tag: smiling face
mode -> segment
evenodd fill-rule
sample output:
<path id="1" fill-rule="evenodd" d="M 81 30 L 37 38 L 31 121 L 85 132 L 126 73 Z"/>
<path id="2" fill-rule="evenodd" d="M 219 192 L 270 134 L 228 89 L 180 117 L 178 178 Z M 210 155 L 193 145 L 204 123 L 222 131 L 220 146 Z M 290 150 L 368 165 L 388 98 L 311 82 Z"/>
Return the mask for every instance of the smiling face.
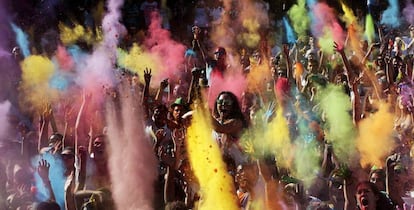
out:
<path id="1" fill-rule="evenodd" d="M 232 110 L 233 105 L 234 101 L 232 99 L 229 94 L 224 93 L 219 96 L 216 102 L 217 109 L 218 113 L 222 119 L 226 119 L 229 117 Z"/>

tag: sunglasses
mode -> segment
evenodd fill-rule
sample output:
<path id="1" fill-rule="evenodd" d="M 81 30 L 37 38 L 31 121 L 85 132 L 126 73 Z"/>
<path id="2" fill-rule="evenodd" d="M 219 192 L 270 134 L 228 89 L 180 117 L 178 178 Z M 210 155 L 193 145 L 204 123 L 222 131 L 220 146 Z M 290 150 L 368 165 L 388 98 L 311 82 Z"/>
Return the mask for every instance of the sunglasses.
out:
<path id="1" fill-rule="evenodd" d="M 220 105 L 227 105 L 231 106 L 233 103 L 234 102 L 230 100 L 220 99 L 218 101 L 217 99 L 217 104 Z"/>

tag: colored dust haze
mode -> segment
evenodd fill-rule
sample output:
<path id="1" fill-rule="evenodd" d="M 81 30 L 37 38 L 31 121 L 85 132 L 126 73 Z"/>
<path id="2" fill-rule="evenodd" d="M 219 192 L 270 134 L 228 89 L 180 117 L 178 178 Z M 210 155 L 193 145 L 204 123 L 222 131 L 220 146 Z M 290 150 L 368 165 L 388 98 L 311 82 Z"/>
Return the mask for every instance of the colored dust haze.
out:
<path id="1" fill-rule="evenodd" d="M 16 36 L 16 42 L 20 48 L 21 51 L 24 57 L 28 57 L 30 54 L 29 44 L 28 35 L 20 28 L 14 24 L 12 23 L 11 25 L 14 32 L 15 32 Z"/>
<path id="2" fill-rule="evenodd" d="M 133 72 L 138 73 L 138 75 L 143 75 L 143 71 L 147 68 L 151 70 L 152 75 L 160 75 L 161 67 L 160 63 L 162 62 L 159 57 L 150 54 L 143 49 L 137 44 L 135 42 L 128 52 L 127 52 L 122 49 L 118 48 L 118 65 L 129 70 Z M 152 82 L 152 85 L 159 85 L 159 81 L 156 80 Z M 144 82 L 144 76 L 139 76 L 141 82 Z"/>
<path id="3" fill-rule="evenodd" d="M 55 101 L 57 98 L 57 92 L 49 87 L 49 82 L 53 75 L 55 71 L 55 67 L 51 60 L 50 61 L 47 57 L 43 57 L 38 55 L 32 55 L 23 60 L 21 64 L 22 72 L 22 82 L 20 88 L 24 95 L 25 96 L 22 102 L 25 104 L 33 106 L 37 110 L 41 110 L 48 103 Z"/>
<path id="4" fill-rule="evenodd" d="M 297 4 L 293 5 L 288 12 L 289 19 L 291 20 L 293 28 L 297 35 L 300 36 L 306 35 L 306 31 L 308 30 L 310 23 L 310 19 L 308 15 L 308 12 L 306 8 L 306 0 L 298 0 Z"/>
<path id="5" fill-rule="evenodd" d="M 59 45 L 57 49 L 56 56 L 57 61 L 61 70 L 69 71 L 73 70 L 73 69 L 75 65 L 73 58 L 71 56 L 64 46 Z"/>
<path id="6" fill-rule="evenodd" d="M 251 62 L 250 65 L 250 71 L 247 75 L 247 90 L 249 91 L 253 91 L 262 92 L 265 88 L 267 83 L 271 81 L 271 74 L 270 70 L 269 61 L 264 57 L 260 63 L 255 63 Z"/>
<path id="7" fill-rule="evenodd" d="M 83 41 L 89 44 L 92 44 L 98 41 L 90 28 L 86 28 L 83 26 L 79 24 L 77 24 L 72 28 L 63 24 L 64 23 L 60 23 L 59 25 L 60 33 L 60 38 L 63 44 L 67 46 L 67 45 L 71 45 L 76 43 L 79 41 Z"/>
<path id="8" fill-rule="evenodd" d="M 409 24 L 413 25 L 414 23 L 414 5 L 411 0 L 406 0 L 406 6 L 402 11 L 402 13 L 405 19 Z"/>
<path id="9" fill-rule="evenodd" d="M 187 145 L 191 167 L 199 182 L 201 192 L 201 199 L 198 205 L 200 210 L 221 209 L 235 210 L 239 208 L 232 178 L 228 172 L 225 163 L 223 162 L 221 153 L 218 145 L 212 137 L 212 129 L 210 121 L 210 114 L 201 109 L 197 109 L 194 114 L 191 125 L 188 129 L 188 145 Z"/>
<path id="10" fill-rule="evenodd" d="M 349 96 L 343 91 L 343 87 L 341 86 L 328 85 L 326 88 L 319 88 L 317 95 L 317 99 L 320 105 L 321 111 L 325 117 L 326 125 L 326 140 L 333 145 L 334 150 L 339 160 L 344 163 L 349 163 L 350 158 L 354 157 L 356 149 L 355 140 L 356 135 L 355 132 L 355 128 L 350 113 L 352 109 Z"/>
<path id="11" fill-rule="evenodd" d="M 264 154 L 274 154 L 278 162 L 278 166 L 288 168 L 292 165 L 292 160 L 294 152 L 293 146 L 291 144 L 291 140 L 290 140 L 288 123 L 283 115 L 283 110 L 279 107 L 276 111 L 276 116 L 267 126 L 264 133 L 264 138 L 259 142 L 257 139 L 261 139 L 256 137 L 257 142 L 256 143 L 260 144 L 263 150 Z"/>
<path id="12" fill-rule="evenodd" d="M 148 50 L 155 58 L 150 60 L 160 61 L 158 66 L 159 70 L 152 69 L 158 71 L 158 74 L 154 74 L 154 82 L 157 84 L 166 78 L 168 78 L 171 80 L 177 80 L 181 75 L 180 68 L 184 62 L 184 58 L 186 47 L 182 44 L 172 39 L 169 31 L 161 27 L 162 21 L 161 16 L 157 13 L 153 13 L 151 19 L 151 23 L 148 30 L 148 35 L 143 43 Z"/>
<path id="13" fill-rule="evenodd" d="M 296 42 L 296 37 L 292 28 L 287 18 L 285 17 L 283 17 L 284 28 L 285 28 L 287 42 L 290 44 L 295 44 Z"/>
<path id="14" fill-rule="evenodd" d="M 367 14 L 365 24 L 365 36 L 370 44 L 371 43 L 372 43 L 376 35 L 375 36 L 375 31 L 374 22 L 371 14 Z"/>
<path id="15" fill-rule="evenodd" d="M 395 145 L 393 134 L 394 118 L 394 114 L 389 111 L 389 104 L 379 104 L 379 111 L 364 119 L 360 122 L 358 127 L 359 133 L 358 137 L 356 141 L 358 150 L 360 152 L 361 158 L 360 162 L 362 167 L 369 167 L 374 165 L 378 167 L 384 167 L 384 160 L 389 153 L 394 149 Z"/>
<path id="16" fill-rule="evenodd" d="M 312 34 L 318 38 L 321 49 L 324 52 L 331 54 L 333 53 L 333 43 L 336 42 L 339 47 L 343 47 L 345 38 L 344 32 L 341 26 L 338 21 L 335 13 L 333 9 L 324 3 L 318 3 L 311 9 L 315 17 L 312 21 Z"/>
<path id="17" fill-rule="evenodd" d="M 1 103 L 0 104 L 0 124 L 2 125 L 0 128 L 0 139 L 5 139 L 9 135 L 8 133 L 11 128 L 10 126 L 11 126 L 8 120 L 9 112 L 11 107 L 11 103 L 9 101 L 5 101 Z M 1 140 L 0 142 L 1 144 Z"/>
<path id="18" fill-rule="evenodd" d="M 264 5 L 259 2 L 256 2 L 249 0 L 245 1 L 240 1 L 239 5 L 240 13 L 237 19 L 241 24 L 242 28 L 233 27 L 237 35 L 237 42 L 251 48 L 257 48 L 262 38 L 260 32 L 263 28 L 268 27 L 269 20 L 267 10 Z"/>
<path id="19" fill-rule="evenodd" d="M 398 0 L 388 0 L 388 5 L 389 5 L 387 9 L 383 11 L 382 16 L 381 14 L 381 19 L 380 23 L 388 26 L 394 28 L 399 27 L 401 23 L 400 22 L 400 14 L 399 9 L 400 11 Z"/>
<path id="20" fill-rule="evenodd" d="M 112 181 L 112 193 L 117 209 L 134 209 L 151 210 L 154 197 L 153 188 L 157 174 L 157 162 L 153 153 L 152 146 L 144 133 L 144 120 L 137 101 L 134 101 L 132 97 L 125 97 L 121 89 L 120 97 L 114 100 L 120 100 L 120 108 L 115 105 L 119 102 L 109 100 L 107 104 L 107 115 L 109 147 L 109 169 Z"/>
<path id="21" fill-rule="evenodd" d="M 352 8 L 347 7 L 343 2 L 341 2 L 341 6 L 343 11 L 344 11 L 344 16 L 343 14 L 342 19 L 346 24 L 348 35 L 348 42 L 350 42 L 351 49 L 355 52 L 358 57 L 362 60 L 363 56 L 364 56 L 360 49 L 359 50 L 360 46 L 361 35 L 363 31 L 362 26 L 359 25 L 356 17 L 351 9 Z M 370 44 L 372 40 L 371 38 L 371 40 L 369 38 Z"/>

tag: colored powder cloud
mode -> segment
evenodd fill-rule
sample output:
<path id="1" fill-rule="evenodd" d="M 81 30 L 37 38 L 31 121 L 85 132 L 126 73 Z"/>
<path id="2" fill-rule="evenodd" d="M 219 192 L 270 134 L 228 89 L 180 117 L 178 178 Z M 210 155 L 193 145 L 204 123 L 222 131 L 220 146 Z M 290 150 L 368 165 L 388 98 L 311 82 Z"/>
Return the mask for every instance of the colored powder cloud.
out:
<path id="1" fill-rule="evenodd" d="M 47 57 L 43 57 L 38 55 L 33 55 L 24 59 L 21 64 L 22 72 L 22 82 L 20 87 L 24 96 L 22 103 L 30 103 L 27 105 L 32 105 L 36 109 L 41 109 L 47 103 L 49 103 L 55 100 L 57 96 L 55 91 L 51 90 L 49 86 L 49 81 L 54 73 L 55 71 L 55 67 L 51 60 L 50 61 Z"/>
<path id="2" fill-rule="evenodd" d="M 72 70 L 75 64 L 74 61 L 69 53 L 66 49 L 66 47 L 59 45 L 57 49 L 56 55 L 55 56 L 60 68 L 58 69 L 65 70 Z"/>
<path id="3" fill-rule="evenodd" d="M 101 46 L 90 55 L 83 52 L 76 46 L 71 46 L 68 50 L 69 54 L 71 54 L 76 65 L 75 67 L 76 73 L 60 71 L 61 76 L 56 78 L 66 79 L 68 82 L 67 90 L 64 94 L 71 94 L 72 87 L 76 87 L 77 90 L 82 89 L 88 94 L 93 95 L 91 103 L 87 106 L 94 111 L 101 109 L 102 105 L 100 104 L 104 101 L 105 89 L 112 87 L 115 83 L 114 63 L 112 61 L 112 55 L 109 50 L 105 51 L 105 47 Z M 93 116 L 93 114 L 87 112 L 84 114 Z M 88 119 L 96 119 L 92 117 Z"/>
<path id="4" fill-rule="evenodd" d="M 369 43 L 371 43 L 373 42 L 376 35 L 375 36 L 375 31 L 374 22 L 373 18 L 371 14 L 367 14 L 365 24 L 365 32 L 364 34 L 367 39 Z"/>
<path id="5" fill-rule="evenodd" d="M 49 82 L 49 86 L 52 88 L 56 89 L 60 91 L 66 91 L 69 86 L 69 81 L 67 77 L 63 74 L 59 72 L 56 72 L 51 78 Z"/>
<path id="6" fill-rule="evenodd" d="M 326 139 L 333 145 L 334 151 L 338 158 L 342 163 L 349 163 L 350 159 L 355 155 L 356 148 L 355 139 L 356 136 L 355 129 L 352 118 L 350 114 L 350 110 L 352 110 L 350 99 L 347 94 L 343 91 L 343 87 L 333 85 L 329 85 L 325 88 L 320 88 L 317 94 L 317 100 L 320 104 L 321 111 L 324 113 L 326 120 Z"/>
<path id="7" fill-rule="evenodd" d="M 11 26 L 16 36 L 16 41 L 24 57 L 26 57 L 30 55 L 29 43 L 28 36 L 21 28 L 12 23 L 11 22 Z"/>
<path id="8" fill-rule="evenodd" d="M 210 37 L 215 46 L 221 46 L 226 48 L 226 49 L 230 47 L 230 46 L 234 46 L 235 43 L 234 43 L 237 32 L 233 30 L 232 24 L 230 20 L 229 15 L 224 14 L 224 12 L 222 12 L 222 14 L 220 18 L 220 22 L 213 25 Z M 232 11 L 231 10 L 231 1 L 229 0 L 224 0 L 223 3 L 223 7 L 224 5 L 223 11 Z M 224 40 L 223 37 L 227 37 Z M 242 1 L 245 2 L 247 1 Z M 242 11 L 244 10 L 239 10 Z"/>
<path id="9" fill-rule="evenodd" d="M 153 209 L 152 205 L 154 197 L 153 190 L 153 185 L 157 176 L 157 162 L 153 153 L 152 146 L 144 133 L 144 127 L 141 110 L 135 107 L 139 106 L 138 102 L 131 97 L 125 97 L 129 93 L 120 92 L 120 108 L 112 101 L 107 104 L 107 113 L 109 148 L 109 170 L 111 175 L 112 185 L 112 193 L 117 209 L 136 209 L 149 210 Z M 130 187 L 132 186 L 140 186 L 138 187 Z"/>
<path id="10" fill-rule="evenodd" d="M 120 38 L 126 34 L 126 30 L 125 28 L 120 22 L 122 16 L 121 14 L 121 10 L 120 10 L 124 2 L 123 0 L 109 0 L 107 3 L 107 8 L 108 12 L 105 15 L 102 22 L 102 27 L 104 35 L 103 45 L 112 51 L 111 53 L 115 53 L 116 48 Z"/>
<path id="11" fill-rule="evenodd" d="M 165 78 L 169 78 L 172 80 L 176 80 L 181 73 L 180 68 L 185 60 L 184 56 L 186 48 L 184 45 L 173 40 L 169 31 L 164 29 L 161 27 L 162 21 L 162 17 L 157 13 L 153 13 L 150 26 L 148 32 L 149 36 L 145 39 L 144 44 L 150 53 L 151 54 L 157 57 L 156 61 L 161 61 L 160 65 L 158 65 L 159 69 L 159 74 L 157 75 L 153 74 L 155 82 L 164 80 Z"/>
<path id="12" fill-rule="evenodd" d="M 306 6 L 306 0 L 298 0 L 297 4 L 295 4 L 289 9 L 288 14 L 289 17 L 292 23 L 294 29 L 296 33 L 300 36 L 306 35 L 306 33 L 310 25 L 310 17 L 308 16 L 308 12 Z"/>
<path id="13" fill-rule="evenodd" d="M 76 65 L 81 65 L 79 64 L 86 60 L 85 58 L 87 57 L 87 53 L 82 51 L 80 47 L 76 45 L 72 45 L 67 47 L 67 52 L 71 57 Z M 66 58 L 61 60 L 65 60 L 65 62 L 62 63 L 64 63 L 66 62 Z M 58 51 L 59 53 L 59 49 L 58 47 Z M 57 59 L 59 60 L 61 59 L 59 58 Z M 60 61 L 58 62 L 61 63 Z M 57 56 L 59 57 L 61 56 Z M 63 55 L 62 57 L 64 57 Z"/>
<path id="14" fill-rule="evenodd" d="M 411 0 L 406 0 L 406 6 L 402 11 L 402 13 L 406 21 L 410 24 L 414 24 L 414 5 Z"/>
<path id="15" fill-rule="evenodd" d="M 356 24 L 357 20 L 356 17 L 353 12 L 351 8 L 350 8 L 345 4 L 342 2 L 341 3 L 341 7 L 344 13 L 343 17 L 342 15 L 342 20 L 344 20 L 347 26 L 351 25 L 352 24 Z"/>
<path id="16" fill-rule="evenodd" d="M 248 31 L 243 33 L 242 33 L 237 36 L 238 41 L 240 44 L 244 44 L 249 47 L 252 48 L 256 48 L 259 43 L 260 39 L 260 35 L 258 34 L 258 30 L 260 26 L 260 24 L 257 20 L 253 19 L 245 19 L 244 21 L 243 19 L 242 26 Z"/>
<path id="17" fill-rule="evenodd" d="M 118 48 L 118 65 L 131 71 L 140 74 L 140 78 L 141 82 L 144 82 L 143 73 L 143 69 L 147 68 L 151 69 L 153 75 L 160 75 L 162 67 L 162 58 L 149 53 L 144 51 L 138 44 L 134 43 L 132 47 L 127 52 L 120 48 Z M 151 84 L 154 85 L 158 85 L 159 81 L 154 82 L 155 78 Z"/>
<path id="18" fill-rule="evenodd" d="M 283 115 L 283 111 L 281 107 L 276 110 L 276 115 L 274 119 L 268 124 L 264 132 L 264 136 L 263 141 L 258 143 L 262 144 L 263 149 L 265 154 L 274 154 L 279 166 L 287 168 L 291 166 L 292 164 L 293 155 L 294 151 L 291 143 L 288 124 L 285 117 Z"/>
<path id="19" fill-rule="evenodd" d="M 102 24 L 103 32 L 103 40 L 93 53 L 86 59 L 86 63 L 79 73 L 79 77 L 77 81 L 80 86 L 84 88 L 86 92 L 91 93 L 101 92 L 103 86 L 108 86 L 112 87 L 114 84 L 114 68 L 116 63 L 117 47 L 119 39 L 126 33 L 126 29 L 119 21 L 121 17 L 120 7 L 124 4 L 122 0 L 112 0 L 107 2 L 108 13 L 104 16 Z"/>
<path id="20" fill-rule="evenodd" d="M 318 0 L 306 0 L 308 7 L 311 8 L 316 5 L 317 1 Z"/>
<path id="21" fill-rule="evenodd" d="M 209 83 L 208 95 L 207 98 L 209 107 L 213 107 L 215 102 L 216 98 L 220 92 L 224 91 L 228 91 L 232 92 L 238 97 L 240 97 L 243 91 L 246 90 L 247 84 L 246 78 L 245 77 L 241 72 L 233 71 L 229 71 L 225 73 L 224 77 L 212 74 Z"/>
<path id="22" fill-rule="evenodd" d="M 360 45 L 361 35 L 363 30 L 361 26 L 358 23 L 357 19 L 352 10 L 352 9 L 347 6 L 342 2 L 341 1 L 341 6 L 344 13 L 344 15 L 340 18 L 346 23 L 348 35 L 348 41 L 350 44 L 351 48 L 355 53 L 361 60 L 364 55 L 361 54 Z"/>
<path id="23" fill-rule="evenodd" d="M 324 3 L 318 3 L 312 7 L 312 11 L 315 17 L 312 20 L 312 34 L 318 38 L 321 49 L 325 52 L 329 54 L 333 54 L 333 42 L 335 42 L 341 47 L 344 45 L 345 35 L 341 26 L 338 22 L 334 9 L 333 9 Z"/>
<path id="24" fill-rule="evenodd" d="M 248 75 L 247 73 L 247 89 L 250 91 L 259 91 L 259 92 L 264 90 L 266 84 L 271 77 L 271 73 L 269 70 L 270 68 L 269 63 L 266 58 L 263 58 L 263 61 L 259 64 L 256 65 L 252 64 L 250 66 L 250 71 Z"/>
<path id="25" fill-rule="evenodd" d="M 285 17 L 283 17 L 283 22 L 285 30 L 287 41 L 290 44 L 294 44 L 296 41 L 296 37 L 292 28 L 287 18 Z"/>
<path id="26" fill-rule="evenodd" d="M 194 173 L 198 180 L 200 187 L 201 200 L 200 200 L 198 209 L 202 210 L 217 209 L 225 209 L 234 210 L 239 209 L 238 201 L 236 197 L 233 181 L 231 176 L 228 172 L 225 164 L 222 159 L 222 155 L 217 143 L 212 138 L 212 130 L 210 122 L 210 114 L 198 108 L 194 114 L 192 123 L 188 130 L 188 142 L 187 146 L 190 163 Z"/>
<path id="27" fill-rule="evenodd" d="M 312 141 L 307 143 L 297 140 L 294 144 L 294 161 L 292 171 L 292 175 L 296 178 L 302 180 L 305 187 L 306 188 L 310 187 L 314 180 L 320 168 L 320 162 L 321 158 L 320 153 L 318 150 L 318 146 L 316 141 Z"/>
<path id="28" fill-rule="evenodd" d="M 393 113 L 389 112 L 389 104 L 380 104 L 379 109 L 376 113 L 364 119 L 360 122 L 358 127 L 359 133 L 357 140 L 357 147 L 359 152 L 361 156 L 360 163 L 364 167 L 375 165 L 383 168 L 386 156 L 392 151 L 395 146 L 394 140 L 392 136 L 393 135 L 394 117 Z"/>
<path id="29" fill-rule="evenodd" d="M 395 28 L 399 27 L 401 23 L 400 22 L 399 5 L 398 0 L 388 0 L 388 5 L 389 5 L 387 9 L 383 11 L 380 23 L 383 24 L 384 24 L 390 27 Z"/>
<path id="30" fill-rule="evenodd" d="M 303 115 L 298 115 L 297 129 L 292 131 L 297 132 L 296 138 L 291 145 L 292 162 L 290 167 L 292 171 L 292 176 L 299 179 L 303 181 L 305 188 L 309 187 L 313 182 L 316 177 L 317 173 L 320 168 L 320 163 L 321 157 L 320 152 L 318 147 L 320 142 L 317 141 L 317 130 L 315 130 L 307 119 Z M 300 108 L 302 112 L 309 108 L 303 103 Z"/>
<path id="31" fill-rule="evenodd" d="M 60 38 L 63 44 L 66 45 L 70 45 L 75 43 L 78 41 L 85 41 L 90 44 L 94 42 L 94 36 L 91 30 L 87 29 L 85 29 L 82 25 L 78 24 L 77 24 L 72 28 L 62 23 L 61 22 L 58 26 L 60 31 Z"/>
<path id="32" fill-rule="evenodd" d="M 240 9 L 239 8 L 240 13 L 238 15 L 238 21 L 240 21 L 242 27 L 238 28 L 238 26 L 230 25 L 238 36 L 237 36 L 239 44 L 243 44 L 251 48 L 257 48 L 259 44 L 261 38 L 260 33 L 260 28 L 269 26 L 269 19 L 267 9 L 264 4 L 260 2 L 250 1 L 240 1 L 239 5 Z"/>
<path id="33" fill-rule="evenodd" d="M 115 63 L 111 60 L 115 57 L 109 51 L 105 51 L 102 45 L 98 50 L 94 51 L 93 54 L 85 58 L 86 63 L 80 66 L 80 69 L 78 73 L 78 77 L 76 81 L 80 86 L 84 88 L 86 92 L 95 93 L 102 92 L 104 86 L 113 86 L 114 82 L 113 72 L 114 64 Z"/>
<path id="34" fill-rule="evenodd" d="M 9 101 L 5 101 L 0 103 L 0 124 L 2 125 L 0 129 L 0 139 L 3 139 L 8 136 L 8 132 L 11 128 L 8 118 L 9 111 L 11 107 L 11 103 Z"/>

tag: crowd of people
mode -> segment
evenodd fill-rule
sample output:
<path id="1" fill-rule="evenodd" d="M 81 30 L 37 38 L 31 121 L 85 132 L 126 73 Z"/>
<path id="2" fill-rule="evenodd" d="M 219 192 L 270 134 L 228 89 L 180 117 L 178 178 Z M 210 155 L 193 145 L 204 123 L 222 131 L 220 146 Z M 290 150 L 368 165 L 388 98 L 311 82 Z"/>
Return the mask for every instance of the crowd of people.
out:
<path id="1" fill-rule="evenodd" d="M 1 1 L 0 17 L 10 23 L 0 25 L 0 32 L 4 38 L 0 43 L 0 70 L 3 75 L 0 86 L 0 122 L 0 209 L 74 210 L 99 209 L 342 209 L 388 209 L 414 209 L 413 146 L 414 128 L 413 116 L 414 100 L 414 34 L 413 3 L 389 0 L 387 4 L 373 0 L 358 6 L 330 5 L 325 1 L 283 1 L 280 5 L 262 0 L 198 0 L 194 1 L 114 0 L 53 1 Z"/>

